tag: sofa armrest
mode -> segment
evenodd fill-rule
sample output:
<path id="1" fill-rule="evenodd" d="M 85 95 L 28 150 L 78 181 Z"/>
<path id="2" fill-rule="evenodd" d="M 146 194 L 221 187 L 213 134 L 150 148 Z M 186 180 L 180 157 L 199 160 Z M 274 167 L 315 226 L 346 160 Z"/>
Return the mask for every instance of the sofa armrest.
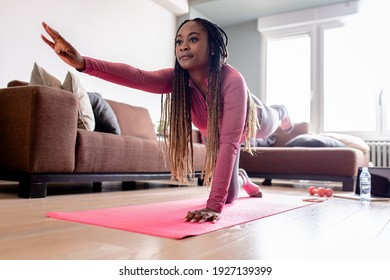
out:
<path id="1" fill-rule="evenodd" d="M 69 92 L 59 89 L 43 86 L 20 86 L 15 87 L 0 89 L 0 102 L 1 106 L 0 115 L 0 125 L 2 132 L 0 139 L 0 170 L 34 173 L 53 172 L 73 172 L 75 164 L 75 152 L 77 125 L 78 109 L 77 97 Z"/>
<path id="2" fill-rule="evenodd" d="M 203 137 L 198 129 L 193 129 L 192 132 L 192 137 L 193 143 L 197 143 L 204 144 L 204 140 Z"/>

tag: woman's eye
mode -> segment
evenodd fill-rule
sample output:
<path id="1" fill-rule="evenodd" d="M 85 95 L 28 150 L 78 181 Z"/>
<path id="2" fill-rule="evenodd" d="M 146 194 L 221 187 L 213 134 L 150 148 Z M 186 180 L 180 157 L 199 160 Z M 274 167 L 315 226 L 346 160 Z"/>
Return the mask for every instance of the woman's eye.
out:
<path id="1" fill-rule="evenodd" d="M 182 44 L 182 40 L 176 40 L 175 44 L 177 45 L 181 45 Z"/>
<path id="2" fill-rule="evenodd" d="M 190 42 L 197 42 L 199 40 L 196 38 L 192 38 L 191 37 Z"/>

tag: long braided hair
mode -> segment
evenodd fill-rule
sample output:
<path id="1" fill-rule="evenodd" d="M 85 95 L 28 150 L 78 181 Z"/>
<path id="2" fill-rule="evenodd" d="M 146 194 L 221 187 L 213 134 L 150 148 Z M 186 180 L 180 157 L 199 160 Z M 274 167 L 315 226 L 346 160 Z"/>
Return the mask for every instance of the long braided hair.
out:
<path id="1" fill-rule="evenodd" d="M 161 120 L 160 133 L 166 136 L 164 141 L 168 141 L 169 155 L 172 177 L 182 183 L 187 183 L 189 178 L 193 178 L 194 174 L 193 155 L 192 126 L 189 81 L 189 75 L 188 70 L 183 69 L 176 58 L 173 80 L 172 93 L 163 95 L 161 101 Z M 222 67 L 226 62 L 228 55 L 227 47 L 228 37 L 224 31 L 217 25 L 201 18 L 194 19 L 185 21 L 179 26 L 178 31 L 186 23 L 190 21 L 194 21 L 202 25 L 208 33 L 209 55 L 208 59 L 209 63 L 208 89 L 206 99 L 208 115 L 207 126 L 206 156 L 202 173 L 202 177 L 205 185 L 210 185 L 215 167 L 218 151 L 219 143 L 220 113 L 224 107 L 221 101 Z M 248 108 L 246 126 L 247 136 L 246 134 L 245 149 L 251 153 L 250 140 L 255 134 L 258 124 L 256 111 L 248 91 Z"/>

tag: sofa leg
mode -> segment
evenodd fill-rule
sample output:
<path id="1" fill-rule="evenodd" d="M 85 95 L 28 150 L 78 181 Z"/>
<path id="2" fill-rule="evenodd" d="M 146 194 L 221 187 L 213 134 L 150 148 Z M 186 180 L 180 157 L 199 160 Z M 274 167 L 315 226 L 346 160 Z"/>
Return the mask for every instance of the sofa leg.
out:
<path id="1" fill-rule="evenodd" d="M 47 194 L 47 184 L 43 182 L 31 182 L 31 181 L 27 179 L 28 180 L 23 180 L 19 182 L 18 192 L 18 196 L 21 198 L 45 198 Z"/>
<path id="2" fill-rule="evenodd" d="M 92 191 L 93 193 L 102 192 L 102 182 L 93 182 Z"/>
<path id="3" fill-rule="evenodd" d="M 268 178 L 266 178 L 262 183 L 263 186 L 272 186 L 272 179 Z"/>
<path id="4" fill-rule="evenodd" d="M 351 180 L 353 181 L 343 181 L 342 184 L 342 191 L 354 191 L 355 181 L 356 180 Z"/>
<path id="5" fill-rule="evenodd" d="M 122 189 L 123 191 L 132 190 L 136 190 L 136 181 L 123 181 L 122 184 Z"/>

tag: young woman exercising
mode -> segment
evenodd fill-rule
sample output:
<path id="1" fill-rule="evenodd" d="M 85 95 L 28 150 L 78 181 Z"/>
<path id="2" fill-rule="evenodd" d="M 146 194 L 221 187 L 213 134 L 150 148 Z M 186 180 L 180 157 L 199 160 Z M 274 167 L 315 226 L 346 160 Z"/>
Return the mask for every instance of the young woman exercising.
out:
<path id="1" fill-rule="evenodd" d="M 51 41 L 42 35 L 42 39 L 47 43 L 64 62 L 82 72 L 114 83 L 145 91 L 163 95 L 165 99 L 162 103 L 162 121 L 165 125 L 164 130 L 168 135 L 168 151 L 172 176 L 181 182 L 186 182 L 188 177 L 193 176 L 192 147 L 192 124 L 196 126 L 206 140 L 206 156 L 202 175 L 206 185 L 211 185 L 211 190 L 205 208 L 187 212 L 184 220 L 192 222 L 219 221 L 225 203 L 232 203 L 237 197 L 241 186 L 252 197 L 262 197 L 261 189 L 249 179 L 245 171 L 239 168 L 240 143 L 245 142 L 245 149 L 251 153 L 250 139 L 270 136 L 279 125 L 287 132 L 293 128 L 286 109 L 281 105 L 268 106 L 249 93 L 244 79 L 238 71 L 226 63 L 228 55 L 227 46 L 228 38 L 225 32 L 215 24 L 200 18 L 183 21 L 178 29 L 175 38 L 175 67 L 153 71 L 144 71 L 123 63 L 114 63 L 83 56 L 55 30 L 43 23 L 44 30 L 51 36 Z"/>

